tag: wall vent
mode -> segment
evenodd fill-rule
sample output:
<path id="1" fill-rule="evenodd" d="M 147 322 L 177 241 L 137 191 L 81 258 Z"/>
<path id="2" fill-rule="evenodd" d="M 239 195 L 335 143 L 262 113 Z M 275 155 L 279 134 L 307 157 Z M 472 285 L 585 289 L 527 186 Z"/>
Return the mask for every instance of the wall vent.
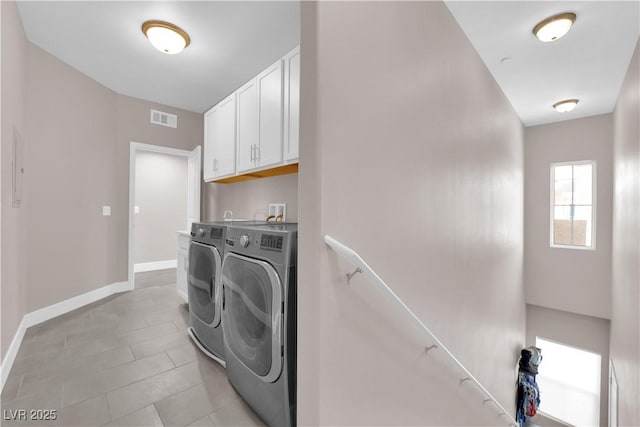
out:
<path id="1" fill-rule="evenodd" d="M 177 128 L 177 115 L 167 113 L 151 109 L 151 123 L 165 126 L 175 128 Z"/>

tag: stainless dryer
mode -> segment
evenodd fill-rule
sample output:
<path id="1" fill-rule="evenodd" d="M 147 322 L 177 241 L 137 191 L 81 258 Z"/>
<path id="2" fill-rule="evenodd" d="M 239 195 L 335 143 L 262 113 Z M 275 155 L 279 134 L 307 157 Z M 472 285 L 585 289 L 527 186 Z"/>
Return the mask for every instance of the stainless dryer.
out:
<path id="1" fill-rule="evenodd" d="M 247 227 L 240 224 L 236 224 L 227 228 L 225 252 L 222 270 L 222 322 L 227 373 L 229 381 L 260 417 L 271 427 L 295 425 L 296 381 L 296 275 L 297 253 L 297 224 L 279 224 Z"/>

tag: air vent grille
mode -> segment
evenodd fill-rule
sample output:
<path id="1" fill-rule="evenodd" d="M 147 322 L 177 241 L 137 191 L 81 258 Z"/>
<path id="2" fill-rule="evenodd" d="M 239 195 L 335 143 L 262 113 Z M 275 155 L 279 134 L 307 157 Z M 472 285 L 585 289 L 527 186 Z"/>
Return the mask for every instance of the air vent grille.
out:
<path id="1" fill-rule="evenodd" d="M 151 123 L 165 126 L 175 128 L 177 128 L 177 115 L 167 113 L 155 110 L 151 110 Z"/>

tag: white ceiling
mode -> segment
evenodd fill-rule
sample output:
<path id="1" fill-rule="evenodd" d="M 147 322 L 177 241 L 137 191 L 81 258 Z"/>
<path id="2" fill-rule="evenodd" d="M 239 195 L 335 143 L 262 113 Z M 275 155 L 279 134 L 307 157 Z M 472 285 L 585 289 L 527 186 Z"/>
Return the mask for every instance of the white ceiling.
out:
<path id="1" fill-rule="evenodd" d="M 105 86 L 119 93 L 196 112 L 203 112 L 243 84 L 299 43 L 299 3 L 294 1 L 277 2 L 267 1 L 248 2 L 242 1 L 137 1 L 131 2 L 107 1 L 19 1 L 18 6 L 27 39 Z M 154 49 L 141 31 L 141 23 L 151 19 L 170 21 L 185 30 L 191 36 L 191 44 L 179 55 L 166 55 Z"/>
<path id="2" fill-rule="evenodd" d="M 196 112 L 205 111 L 299 43 L 299 3 L 295 1 L 274 2 L 216 1 L 140 1 L 130 2 L 108 1 L 19 1 L 18 5 L 28 39 L 85 74 L 119 93 Z M 526 126 L 612 112 L 640 31 L 640 2 L 636 0 L 623 2 L 603 1 L 570 2 L 566 1 L 449 1 L 447 5 Z M 140 30 L 141 23 L 151 18 L 174 22 L 190 34 L 193 43 L 179 55 L 165 55 L 152 48 Z M 577 19 L 571 31 L 557 42 L 543 43 L 535 38 L 530 30 L 545 17 L 566 11 L 576 12 Z M 552 103 L 565 98 L 580 98 L 580 103 L 573 112 L 560 114 L 551 108 Z M 512 59 L 503 63 L 505 56 Z"/>
<path id="3" fill-rule="evenodd" d="M 623 2 L 607 1 L 491 1 L 446 1 L 447 5 L 525 125 L 530 126 L 612 112 L 640 33 L 640 3 L 636 0 Z M 546 43 L 539 41 L 532 33 L 533 26 L 544 19 L 562 12 L 575 12 L 577 19 L 569 33 L 557 41 Z M 567 113 L 558 113 L 551 107 L 556 101 L 576 97 L 581 100 L 574 111 Z M 512 60 L 501 63 L 502 59 L 507 57 Z"/>

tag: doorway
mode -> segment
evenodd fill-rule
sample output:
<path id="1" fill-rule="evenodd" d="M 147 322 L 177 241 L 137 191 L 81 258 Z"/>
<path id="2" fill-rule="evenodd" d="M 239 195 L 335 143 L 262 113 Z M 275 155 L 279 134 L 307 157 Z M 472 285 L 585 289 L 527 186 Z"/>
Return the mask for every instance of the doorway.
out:
<path id="1" fill-rule="evenodd" d="M 193 151 L 189 151 L 160 146 L 131 142 L 130 151 L 129 194 L 128 278 L 131 290 L 135 288 L 136 273 L 174 268 L 177 251 L 177 231 L 190 229 L 192 223 L 200 220 L 200 181 L 201 147 L 196 147 Z"/>

